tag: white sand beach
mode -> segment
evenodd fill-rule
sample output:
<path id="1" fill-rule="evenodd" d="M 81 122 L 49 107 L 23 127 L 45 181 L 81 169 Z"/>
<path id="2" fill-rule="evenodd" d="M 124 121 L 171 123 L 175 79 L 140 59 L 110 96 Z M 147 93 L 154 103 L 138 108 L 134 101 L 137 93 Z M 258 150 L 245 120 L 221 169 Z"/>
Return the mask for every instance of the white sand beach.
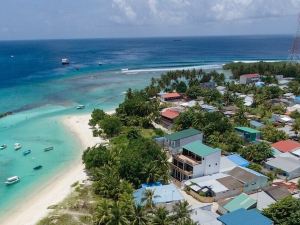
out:
<path id="1" fill-rule="evenodd" d="M 78 138 L 82 146 L 78 152 L 79 156 L 78 159 L 47 182 L 40 186 L 31 194 L 23 199 L 8 213 L 4 217 L 1 222 L 1 225 L 34 225 L 42 218 L 46 216 L 50 211 L 47 207 L 51 205 L 56 204 L 63 200 L 71 191 L 71 185 L 75 182 L 84 180 L 87 178 L 84 170 L 84 165 L 82 164 L 81 157 L 83 150 L 90 146 L 93 146 L 100 143 L 104 143 L 104 139 L 92 137 L 92 132 L 88 124 L 90 117 L 89 113 L 85 115 L 76 115 L 66 116 L 61 119 L 61 121 L 64 125 L 72 134 Z M 113 111 L 107 113 L 113 113 Z"/>

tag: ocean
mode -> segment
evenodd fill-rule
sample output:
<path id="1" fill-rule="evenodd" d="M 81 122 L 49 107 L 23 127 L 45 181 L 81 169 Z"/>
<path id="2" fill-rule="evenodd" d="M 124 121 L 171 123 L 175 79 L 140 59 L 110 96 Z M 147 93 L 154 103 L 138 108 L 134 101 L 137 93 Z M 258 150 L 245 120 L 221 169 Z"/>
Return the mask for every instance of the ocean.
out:
<path id="1" fill-rule="evenodd" d="M 13 209 L 14 205 L 25 195 L 60 170 L 82 156 L 78 155 L 80 143 L 60 124 L 60 118 L 65 115 L 90 112 L 95 108 L 110 110 L 114 108 L 122 101 L 125 91 L 129 88 L 139 89 L 147 85 L 151 78 L 160 76 L 164 71 L 176 68 L 188 68 L 221 69 L 224 63 L 235 61 L 286 60 L 290 49 L 293 36 L 235 36 L 229 37 L 152 38 L 134 39 L 101 39 L 79 40 L 49 40 L 27 41 L 0 41 L 0 114 L 6 112 L 13 112 L 13 115 L 0 119 L 0 144 L 7 144 L 8 148 L 0 152 L 0 214 L 4 214 L 8 211 Z M 21 176 L 21 182 L 9 187 L 3 184 L 6 178 L 14 175 Z M 17 142 L 21 143 L 24 147 L 19 151 L 13 151 L 13 144 Z M 68 66 L 61 66 L 61 59 L 67 57 L 72 63 Z M 43 148 L 54 145 L 55 151 L 44 153 Z M 83 104 L 87 107 L 80 112 L 74 108 L 79 104 Z M 40 164 L 44 167 L 39 171 L 33 171 L 33 167 Z M 32 153 L 24 157 L 22 152 L 31 148 Z"/>

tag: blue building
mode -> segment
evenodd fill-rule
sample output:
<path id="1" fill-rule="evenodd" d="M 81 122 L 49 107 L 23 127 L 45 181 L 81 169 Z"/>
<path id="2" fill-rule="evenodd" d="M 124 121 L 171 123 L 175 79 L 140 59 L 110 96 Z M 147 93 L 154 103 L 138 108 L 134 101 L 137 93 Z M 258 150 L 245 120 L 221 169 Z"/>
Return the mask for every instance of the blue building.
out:
<path id="1" fill-rule="evenodd" d="M 255 129 L 259 129 L 265 127 L 265 125 L 264 124 L 260 122 L 255 120 L 251 120 L 250 122 L 250 126 Z"/>
<path id="2" fill-rule="evenodd" d="M 300 104 L 300 96 L 296 96 L 294 100 L 295 105 L 296 104 Z"/>
<path id="3" fill-rule="evenodd" d="M 228 156 L 227 157 L 227 158 L 239 166 L 243 167 L 247 167 L 249 166 L 249 162 L 238 154 L 233 154 Z"/>
<path id="4" fill-rule="evenodd" d="M 272 225 L 274 224 L 273 221 L 266 217 L 261 214 L 258 210 L 254 209 L 248 210 L 242 208 L 237 210 L 219 217 L 218 216 L 218 220 L 222 222 L 223 225 Z"/>

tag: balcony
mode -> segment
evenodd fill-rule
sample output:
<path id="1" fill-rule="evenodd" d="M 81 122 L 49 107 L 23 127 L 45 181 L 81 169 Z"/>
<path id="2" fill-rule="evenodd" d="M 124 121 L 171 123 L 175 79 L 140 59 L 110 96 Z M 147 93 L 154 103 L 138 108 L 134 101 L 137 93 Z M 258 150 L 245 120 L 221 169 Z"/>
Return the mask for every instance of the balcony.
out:
<path id="1" fill-rule="evenodd" d="M 178 155 L 173 155 L 173 158 L 180 162 L 185 163 L 183 164 L 188 164 L 193 167 L 194 166 L 200 164 L 201 164 L 202 161 L 197 160 L 191 157 L 181 154 L 176 154 Z"/>
<path id="2" fill-rule="evenodd" d="M 171 162 L 170 166 L 175 169 L 181 173 L 186 175 L 187 176 L 192 176 L 193 175 L 193 171 L 188 171 L 181 168 L 177 166 L 172 163 Z"/>

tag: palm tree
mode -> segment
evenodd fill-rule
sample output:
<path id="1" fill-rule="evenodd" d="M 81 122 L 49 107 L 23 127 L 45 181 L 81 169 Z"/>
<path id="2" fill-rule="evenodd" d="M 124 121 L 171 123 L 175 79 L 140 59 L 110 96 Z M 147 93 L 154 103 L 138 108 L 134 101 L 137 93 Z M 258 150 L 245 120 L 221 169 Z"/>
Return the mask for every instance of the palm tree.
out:
<path id="1" fill-rule="evenodd" d="M 151 222 L 152 225 L 168 225 L 172 224 L 172 221 L 168 211 L 165 207 L 157 207 L 153 213 L 153 214 Z"/>
<path id="2" fill-rule="evenodd" d="M 146 164 L 143 171 L 142 172 L 146 177 L 146 181 L 147 183 L 151 183 L 156 181 L 159 180 L 160 177 L 160 173 L 159 173 L 157 165 L 157 161 L 151 161 L 150 163 Z"/>
<path id="3" fill-rule="evenodd" d="M 106 224 L 109 225 L 128 225 L 130 224 L 130 220 L 128 219 L 132 216 L 127 212 L 126 208 L 127 206 L 121 203 L 119 202 L 121 201 L 115 201 L 112 206 L 111 209 L 111 220 Z"/>
<path id="4" fill-rule="evenodd" d="M 146 202 L 145 207 L 148 209 L 152 209 L 154 205 L 153 199 L 154 197 L 154 191 L 150 189 L 146 189 L 144 192 L 144 197 L 142 198 L 142 202 Z"/>
<path id="5" fill-rule="evenodd" d="M 149 221 L 149 216 L 147 212 L 143 206 L 139 205 L 134 207 L 134 213 L 133 218 L 134 216 L 132 223 L 132 225 L 147 225 Z"/>
<path id="6" fill-rule="evenodd" d="M 93 218 L 94 222 L 94 224 L 98 225 L 102 225 L 106 224 L 112 219 L 111 202 L 111 201 L 104 199 L 98 205 L 96 209 L 96 211 Z"/>
<path id="7" fill-rule="evenodd" d="M 300 130 L 300 120 L 298 119 L 296 119 L 292 126 L 293 130 L 294 130 L 296 135 L 298 136 L 298 134 Z"/>
<path id="8" fill-rule="evenodd" d="M 182 201 L 178 202 L 173 206 L 174 217 L 173 215 L 173 219 L 176 220 L 180 220 L 178 219 L 186 220 L 190 219 L 190 212 L 191 210 L 189 208 L 189 203 L 186 201 L 180 202 Z"/>

